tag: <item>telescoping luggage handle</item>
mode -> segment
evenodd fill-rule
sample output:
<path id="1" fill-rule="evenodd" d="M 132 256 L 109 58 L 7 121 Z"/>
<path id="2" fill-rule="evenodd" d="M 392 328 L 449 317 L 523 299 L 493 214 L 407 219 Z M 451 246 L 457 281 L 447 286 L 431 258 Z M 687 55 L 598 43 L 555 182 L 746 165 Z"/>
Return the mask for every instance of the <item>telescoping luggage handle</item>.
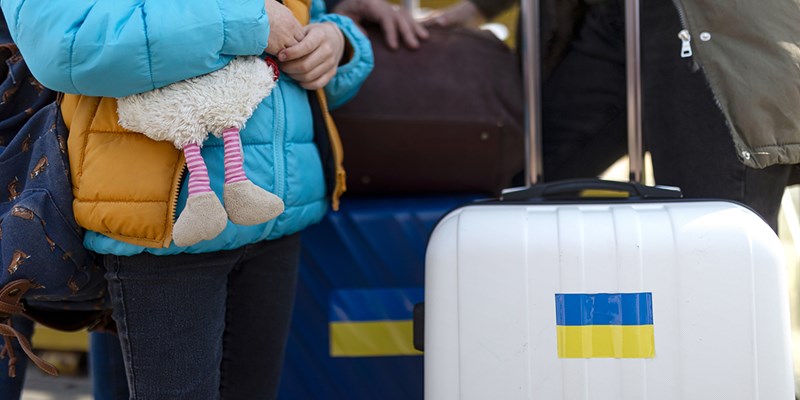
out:
<path id="1" fill-rule="evenodd" d="M 525 100 L 526 160 L 526 185 L 534 185 L 543 181 L 541 119 L 541 65 L 540 32 L 539 26 L 540 14 L 539 0 L 521 1 L 522 25 L 523 32 L 522 39 L 523 75 Z M 641 84 L 639 0 L 625 0 L 626 29 L 627 79 L 628 151 L 630 160 L 630 182 L 643 183 L 643 153 L 641 113 Z"/>
<path id="2" fill-rule="evenodd" d="M 641 71 L 639 0 L 625 0 L 626 24 L 627 90 L 628 142 L 628 153 L 630 162 L 629 183 L 621 183 L 581 179 L 572 181 L 570 185 L 558 184 L 558 191 L 562 191 L 567 187 L 574 191 L 578 189 L 577 184 L 595 182 L 590 189 L 600 189 L 626 191 L 632 195 L 644 198 L 672 198 L 681 197 L 680 192 L 674 188 L 665 188 L 649 187 L 642 185 L 644 165 L 642 130 Z M 552 191 L 535 189 L 536 185 L 543 182 L 543 160 L 541 125 L 541 61 L 539 20 L 540 16 L 539 0 L 521 1 L 522 25 L 522 52 L 525 104 L 526 158 L 526 189 L 518 190 L 512 189 L 503 194 L 502 200 L 520 200 L 524 198 L 535 198 Z"/>
<path id="3" fill-rule="evenodd" d="M 558 195 L 572 195 L 586 191 L 593 190 L 604 192 L 626 192 L 629 199 L 667 199 L 682 198 L 681 192 L 672 188 L 648 186 L 633 182 L 623 182 L 603 180 L 592 178 L 576 179 L 564 180 L 543 184 L 534 185 L 524 190 L 508 193 L 503 196 L 503 202 L 525 202 L 535 199 L 543 199 L 552 198 L 559 199 Z"/>

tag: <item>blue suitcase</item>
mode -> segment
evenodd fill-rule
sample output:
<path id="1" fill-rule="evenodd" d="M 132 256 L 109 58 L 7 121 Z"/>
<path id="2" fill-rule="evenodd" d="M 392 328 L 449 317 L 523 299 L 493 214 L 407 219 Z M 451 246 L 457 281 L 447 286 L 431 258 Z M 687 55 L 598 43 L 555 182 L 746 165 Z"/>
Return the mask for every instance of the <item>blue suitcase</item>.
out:
<path id="1" fill-rule="evenodd" d="M 342 205 L 341 212 L 329 213 L 322 222 L 303 232 L 299 283 L 279 397 L 285 399 L 409 400 L 423 398 L 423 354 L 412 347 L 412 312 L 414 304 L 423 301 L 424 265 L 425 249 L 429 235 L 437 221 L 449 211 L 478 197 L 473 195 L 443 197 L 387 198 L 348 198 Z"/>

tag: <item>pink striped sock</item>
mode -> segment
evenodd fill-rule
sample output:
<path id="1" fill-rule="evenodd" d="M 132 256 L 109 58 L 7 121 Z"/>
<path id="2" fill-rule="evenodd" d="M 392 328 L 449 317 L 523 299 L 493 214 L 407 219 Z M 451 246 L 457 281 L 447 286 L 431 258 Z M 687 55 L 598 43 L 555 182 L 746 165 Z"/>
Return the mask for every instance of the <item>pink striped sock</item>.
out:
<path id="1" fill-rule="evenodd" d="M 241 150 L 239 131 L 237 128 L 229 128 L 223 131 L 224 149 L 225 183 L 230 184 L 245 181 L 247 180 L 243 167 L 242 148 Z"/>
<path id="2" fill-rule="evenodd" d="M 209 176 L 205 163 L 201 155 L 200 145 L 195 144 L 188 144 L 183 147 L 183 151 L 185 156 L 189 172 L 188 190 L 190 197 L 196 195 L 204 193 L 211 192 Z"/>

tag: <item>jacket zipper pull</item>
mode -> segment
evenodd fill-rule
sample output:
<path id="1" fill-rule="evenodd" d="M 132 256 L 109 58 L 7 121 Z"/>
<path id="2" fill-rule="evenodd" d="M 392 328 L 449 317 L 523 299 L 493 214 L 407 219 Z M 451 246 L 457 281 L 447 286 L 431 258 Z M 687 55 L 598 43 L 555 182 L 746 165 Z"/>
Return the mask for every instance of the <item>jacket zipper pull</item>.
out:
<path id="1" fill-rule="evenodd" d="M 688 30 L 684 30 L 679 31 L 678 37 L 682 40 L 681 53 L 681 57 L 684 58 L 692 57 L 693 53 L 691 47 L 691 37 Z"/>

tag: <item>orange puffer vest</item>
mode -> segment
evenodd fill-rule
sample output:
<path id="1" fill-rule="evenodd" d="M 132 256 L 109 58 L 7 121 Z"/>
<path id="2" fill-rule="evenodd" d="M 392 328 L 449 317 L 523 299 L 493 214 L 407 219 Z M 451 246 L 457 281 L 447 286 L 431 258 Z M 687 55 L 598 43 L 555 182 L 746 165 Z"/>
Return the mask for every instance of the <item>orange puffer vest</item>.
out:
<path id="1" fill-rule="evenodd" d="M 141 134 L 124 129 L 118 123 L 116 99 L 65 94 L 62 104 L 62 111 L 69 130 L 68 148 L 74 196 L 74 209 L 76 220 L 82 227 L 120 241 L 140 246 L 155 248 L 168 247 L 171 243 L 178 196 L 185 167 L 184 155 L 170 143 L 154 141 Z M 343 156 L 340 138 L 327 109 L 325 94 L 320 90 L 317 94 L 333 161 L 333 171 L 326 171 L 331 177 L 332 186 L 329 190 L 334 210 L 338 209 L 338 201 L 344 190 L 345 174 L 342 164 Z M 284 4 L 291 10 L 302 24 L 309 23 L 310 0 L 285 0 Z M 319 149 L 324 153 L 328 149 Z"/>

